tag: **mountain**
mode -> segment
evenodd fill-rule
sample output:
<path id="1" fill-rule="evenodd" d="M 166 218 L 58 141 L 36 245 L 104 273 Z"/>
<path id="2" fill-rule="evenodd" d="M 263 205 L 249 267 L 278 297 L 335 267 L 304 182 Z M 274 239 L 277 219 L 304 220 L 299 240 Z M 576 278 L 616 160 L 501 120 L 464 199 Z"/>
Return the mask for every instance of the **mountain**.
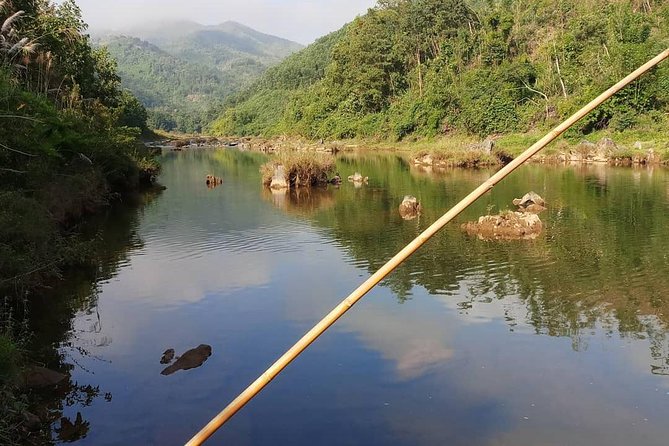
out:
<path id="1" fill-rule="evenodd" d="M 187 21 L 160 24 L 162 25 L 130 29 L 126 34 L 151 42 L 171 53 L 185 59 L 200 62 L 207 60 L 213 65 L 226 66 L 229 60 L 238 57 L 247 57 L 256 59 L 264 65 L 278 62 L 293 53 L 303 48 L 303 45 L 281 38 L 259 32 L 249 27 L 233 21 L 228 21 L 217 25 L 209 26 Z"/>
<path id="2" fill-rule="evenodd" d="M 215 134 L 246 135 L 292 134 L 316 138 L 377 137 L 397 139 L 435 136 L 455 132 L 482 136 L 550 128 L 645 61 L 669 46 L 669 0 L 384 0 L 339 31 L 298 52 L 265 73 L 260 79 L 227 102 L 224 112 L 210 127 Z M 663 133 L 669 123 L 669 66 L 666 62 L 585 119 L 569 134 L 576 139 L 593 132 L 634 130 Z"/>
<path id="3" fill-rule="evenodd" d="M 227 22 L 214 26 L 206 26 L 191 22 L 171 22 L 124 31 L 123 36 L 106 33 L 96 35 L 96 44 L 107 47 L 110 53 L 117 61 L 122 83 L 140 99 L 149 111 L 149 124 L 156 128 L 189 132 L 198 131 L 215 117 L 214 113 L 226 98 L 250 84 L 268 68 L 292 53 L 302 48 L 300 44 L 262 33 L 235 22 Z"/>

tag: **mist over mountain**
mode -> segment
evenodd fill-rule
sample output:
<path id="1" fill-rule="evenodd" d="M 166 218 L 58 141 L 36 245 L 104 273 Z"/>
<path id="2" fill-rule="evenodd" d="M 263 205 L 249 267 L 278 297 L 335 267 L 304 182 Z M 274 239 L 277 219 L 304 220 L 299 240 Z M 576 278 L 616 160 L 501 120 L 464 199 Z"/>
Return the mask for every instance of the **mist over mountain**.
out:
<path id="1" fill-rule="evenodd" d="M 208 26 L 188 21 L 154 23 L 140 28 L 129 28 L 121 32 L 95 31 L 91 33 L 97 45 L 106 46 L 118 63 L 118 69 L 123 85 L 135 94 L 149 110 L 149 124 L 157 129 L 197 132 L 216 115 L 216 111 L 226 98 L 249 85 L 270 67 L 302 48 L 300 44 L 281 38 L 259 32 L 239 23 L 230 21 L 214 26 Z"/>

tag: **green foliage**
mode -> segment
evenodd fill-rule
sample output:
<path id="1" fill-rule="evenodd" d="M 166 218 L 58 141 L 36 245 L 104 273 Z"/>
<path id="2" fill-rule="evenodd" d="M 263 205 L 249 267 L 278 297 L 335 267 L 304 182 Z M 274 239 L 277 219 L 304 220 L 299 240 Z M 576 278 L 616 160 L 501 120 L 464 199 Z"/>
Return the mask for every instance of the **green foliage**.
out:
<path id="1" fill-rule="evenodd" d="M 298 134 L 315 138 L 335 138 L 365 136 L 399 139 L 415 136 L 432 136 L 456 130 L 479 136 L 549 128 L 669 45 L 669 7 L 665 0 L 641 4 L 628 0 L 534 0 L 528 3 L 515 0 L 465 2 L 460 0 L 380 0 L 376 6 L 332 36 L 326 45 L 318 41 L 271 70 L 226 107 L 213 129 L 218 134 Z M 607 128 L 617 131 L 634 129 L 644 122 L 639 116 L 655 111 L 666 114 L 669 109 L 669 69 L 663 65 L 620 93 L 571 132 L 574 138 Z M 272 100 L 274 92 L 287 90 L 292 94 L 282 94 L 283 104 Z M 247 112 L 251 103 L 254 110 L 272 109 L 264 114 Z M 316 70 L 313 63 L 315 50 L 319 56 Z M 308 82 L 301 74 L 309 72 Z"/>
<path id="2" fill-rule="evenodd" d="M 61 266 L 81 261 L 86 254 L 75 237 L 65 236 L 62 229 L 68 229 L 85 215 L 95 211 L 117 195 L 138 188 L 140 180 L 155 177 L 156 169 L 138 142 L 139 133 L 146 128 L 146 111 L 134 96 L 121 89 L 115 63 L 105 50 L 93 50 L 84 32 L 86 27 L 74 2 L 66 1 L 54 6 L 46 2 L 13 2 L 13 5 L 26 7 L 26 13 L 2 29 L 3 37 L 28 42 L 39 39 L 39 46 L 22 50 L 20 60 L 22 68 L 15 71 L 16 60 L 0 59 L 0 192 L 0 298 L 20 296 L 58 277 Z M 5 4 L 0 13 L 0 23 L 17 12 Z"/>
<path id="3" fill-rule="evenodd" d="M 317 112 L 304 110 L 300 102 L 304 99 L 313 108 L 322 108 L 322 103 L 310 99 L 316 83 L 325 75 L 325 69 L 329 65 L 333 46 L 339 41 L 346 28 L 318 39 L 314 44 L 289 57 L 282 63 L 269 69 L 259 80 L 246 90 L 241 92 L 228 100 L 226 109 L 223 114 L 210 125 L 210 131 L 215 134 L 229 134 L 242 135 L 268 133 L 275 134 L 288 130 L 293 134 L 296 129 L 305 127 L 303 120 L 305 115 L 310 116 Z M 248 116 L 257 116 L 262 109 L 264 121 L 259 121 L 257 126 L 261 131 L 249 126 Z M 304 93 L 304 96 L 295 96 L 296 92 Z M 313 132 L 304 130 L 305 135 Z"/>
<path id="4" fill-rule="evenodd" d="M 153 128 L 170 131 L 201 132 L 204 125 L 214 120 L 224 101 L 257 78 L 270 66 L 278 62 L 290 53 L 301 48 L 299 44 L 263 34 L 231 21 L 218 26 L 208 27 L 192 23 L 166 25 L 161 31 L 136 31 L 147 40 L 132 37 L 116 36 L 103 38 L 100 42 L 118 61 L 120 74 L 124 86 L 133 92 L 149 110 L 149 125 Z M 299 82 L 301 73 L 290 73 Z"/>

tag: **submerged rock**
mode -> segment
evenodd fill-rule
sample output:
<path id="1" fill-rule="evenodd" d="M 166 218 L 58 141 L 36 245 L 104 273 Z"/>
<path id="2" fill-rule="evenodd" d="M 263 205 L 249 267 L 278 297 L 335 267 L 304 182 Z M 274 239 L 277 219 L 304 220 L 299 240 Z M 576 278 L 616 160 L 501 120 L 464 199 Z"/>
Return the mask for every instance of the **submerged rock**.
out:
<path id="1" fill-rule="evenodd" d="M 68 375 L 42 367 L 34 366 L 25 371 L 22 378 L 23 383 L 25 387 L 34 389 L 39 388 L 52 387 L 57 385 L 68 378 Z"/>
<path id="2" fill-rule="evenodd" d="M 29 431 L 33 432 L 37 431 L 41 429 L 43 423 L 40 417 L 30 412 L 23 412 L 24 425 Z"/>
<path id="3" fill-rule="evenodd" d="M 408 195 L 403 198 L 403 200 L 399 207 L 399 212 L 401 217 L 406 220 L 411 220 L 415 218 L 419 215 L 421 210 L 421 206 L 416 197 Z"/>
<path id="4" fill-rule="evenodd" d="M 180 370 L 187 370 L 199 367 L 212 355 L 212 347 L 208 345 L 202 344 L 197 347 L 186 352 L 171 365 L 165 368 L 161 373 L 163 375 L 170 375 Z"/>
<path id="5" fill-rule="evenodd" d="M 510 211 L 499 215 L 481 216 L 477 222 L 469 222 L 462 225 L 462 229 L 466 231 L 469 235 L 476 235 L 482 239 L 532 239 L 537 237 L 543 229 L 543 225 L 537 214 L 530 213 Z"/>
<path id="6" fill-rule="evenodd" d="M 174 358 L 175 354 L 175 350 L 173 349 L 167 349 L 163 354 L 160 361 L 161 364 L 169 364 Z"/>

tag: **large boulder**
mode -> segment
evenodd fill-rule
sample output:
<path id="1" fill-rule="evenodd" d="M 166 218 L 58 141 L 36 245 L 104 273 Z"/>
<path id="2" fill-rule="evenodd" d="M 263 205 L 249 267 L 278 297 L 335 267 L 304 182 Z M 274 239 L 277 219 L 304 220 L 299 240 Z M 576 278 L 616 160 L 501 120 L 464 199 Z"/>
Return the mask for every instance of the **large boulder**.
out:
<path id="1" fill-rule="evenodd" d="M 407 195 L 399 206 L 399 212 L 401 217 L 406 220 L 411 220 L 415 218 L 419 215 L 421 210 L 421 206 L 416 197 Z"/>
<path id="2" fill-rule="evenodd" d="M 489 155 L 493 153 L 494 146 L 495 144 L 493 139 L 489 138 L 488 138 L 480 144 L 480 149 L 485 153 Z"/>
<path id="3" fill-rule="evenodd" d="M 522 212 L 539 213 L 546 209 L 546 204 L 543 198 L 534 192 L 532 191 L 523 196 L 522 198 L 513 200 L 513 204 L 518 207 L 518 210 Z"/>
<path id="4" fill-rule="evenodd" d="M 543 230 L 543 225 L 537 214 L 521 212 L 513 212 L 509 211 L 498 215 L 489 215 L 480 217 L 477 222 L 469 222 L 462 225 L 462 229 L 466 231 L 469 235 L 475 235 L 482 239 L 503 239 L 507 240 L 520 239 L 532 239 L 537 237 Z"/>
<path id="5" fill-rule="evenodd" d="M 286 189 L 290 187 L 289 181 L 288 181 L 284 165 L 277 165 L 274 170 L 270 185 L 270 189 Z"/>
<path id="6" fill-rule="evenodd" d="M 212 355 L 212 348 L 208 345 L 202 344 L 197 347 L 186 352 L 171 365 L 165 368 L 161 373 L 163 375 L 170 375 L 180 370 L 187 370 L 199 367 Z"/>

